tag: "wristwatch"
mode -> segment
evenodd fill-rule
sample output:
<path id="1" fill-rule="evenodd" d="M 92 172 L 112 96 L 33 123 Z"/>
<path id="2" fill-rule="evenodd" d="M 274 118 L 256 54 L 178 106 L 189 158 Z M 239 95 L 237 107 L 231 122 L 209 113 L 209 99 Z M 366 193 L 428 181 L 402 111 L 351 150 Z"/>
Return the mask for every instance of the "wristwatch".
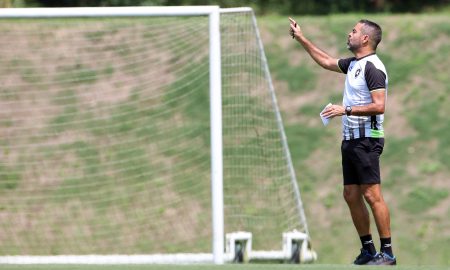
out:
<path id="1" fill-rule="evenodd" d="M 352 111 L 352 107 L 350 106 L 346 106 L 345 108 L 345 112 L 347 116 L 350 116 Z"/>

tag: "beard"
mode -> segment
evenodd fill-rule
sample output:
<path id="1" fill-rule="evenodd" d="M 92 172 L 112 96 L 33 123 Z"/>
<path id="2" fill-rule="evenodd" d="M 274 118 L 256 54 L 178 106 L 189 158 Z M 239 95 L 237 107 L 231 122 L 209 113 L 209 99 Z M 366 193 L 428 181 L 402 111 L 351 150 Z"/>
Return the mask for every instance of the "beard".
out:
<path id="1" fill-rule="evenodd" d="M 347 41 L 347 49 L 351 51 L 352 52 L 354 52 L 358 50 L 361 46 L 361 44 L 358 44 L 352 43 L 349 41 Z"/>

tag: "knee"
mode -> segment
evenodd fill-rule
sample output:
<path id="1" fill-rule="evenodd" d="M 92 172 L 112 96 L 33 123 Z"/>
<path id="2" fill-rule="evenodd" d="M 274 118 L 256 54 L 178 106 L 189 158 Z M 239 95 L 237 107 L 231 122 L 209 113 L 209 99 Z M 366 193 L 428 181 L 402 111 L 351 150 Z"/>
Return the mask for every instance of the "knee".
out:
<path id="1" fill-rule="evenodd" d="M 356 192 L 353 190 L 348 189 L 344 188 L 343 192 L 343 196 L 348 205 L 356 202 L 359 200 L 360 200 L 360 194 Z"/>
<path id="2" fill-rule="evenodd" d="M 382 200 L 381 194 L 366 191 L 366 192 L 363 193 L 363 196 L 367 203 L 371 206 L 372 206 L 383 201 Z"/>

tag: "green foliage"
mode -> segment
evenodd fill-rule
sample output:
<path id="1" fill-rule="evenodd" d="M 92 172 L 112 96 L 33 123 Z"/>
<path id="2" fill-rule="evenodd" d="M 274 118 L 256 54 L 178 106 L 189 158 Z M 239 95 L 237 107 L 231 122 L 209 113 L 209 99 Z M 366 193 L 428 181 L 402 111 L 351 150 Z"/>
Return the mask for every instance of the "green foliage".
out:
<path id="1" fill-rule="evenodd" d="M 438 162 L 430 161 L 432 162 L 427 162 L 421 163 L 419 169 L 422 173 L 427 174 L 433 174 L 441 170 L 442 165 Z"/>
<path id="2" fill-rule="evenodd" d="M 109 34 L 109 31 L 102 30 L 104 31 L 94 31 L 85 33 L 85 37 L 93 43 L 96 43 L 101 41 L 105 35 Z"/>
<path id="3" fill-rule="evenodd" d="M 411 213 L 417 214 L 425 211 L 438 204 L 442 200 L 446 198 L 450 193 L 446 190 L 438 189 L 430 187 L 418 186 L 408 193 L 408 195 L 405 200 L 402 204 L 402 208 L 406 210 Z"/>
<path id="4" fill-rule="evenodd" d="M 38 70 L 32 66 L 30 66 L 22 70 L 22 76 L 21 76 L 23 80 L 24 81 L 28 83 L 37 83 L 40 81 L 41 81 L 40 75 L 38 74 Z"/>
<path id="5" fill-rule="evenodd" d="M 299 111 L 300 115 L 302 115 L 308 117 L 316 117 L 318 114 L 318 106 L 315 104 L 307 104 L 301 107 L 300 107 Z"/>
<path id="6" fill-rule="evenodd" d="M 449 143 L 448 136 L 450 129 L 447 118 L 448 107 L 447 104 L 447 94 L 438 94 L 436 95 L 429 95 L 427 99 L 423 97 L 417 109 L 420 113 L 410 114 L 409 118 L 411 125 L 420 133 L 420 139 L 427 141 L 432 140 L 438 140 L 439 148 L 440 150 L 437 154 L 440 159 L 442 164 L 446 165 L 447 168 L 450 168 L 450 163 L 448 162 L 450 155 L 448 148 Z"/>
<path id="7" fill-rule="evenodd" d="M 331 193 L 329 194 L 324 198 L 323 203 L 325 207 L 330 209 L 331 208 L 336 204 L 337 198 L 336 193 Z"/>
<path id="8" fill-rule="evenodd" d="M 1 100 L 7 100 L 12 101 L 17 100 L 20 98 L 20 94 L 16 91 L 15 91 L 11 88 L 9 88 L 1 87 L 0 90 L 2 94 L 1 95 Z"/>
<path id="9" fill-rule="evenodd" d="M 72 128 L 73 124 L 77 116 L 78 110 L 78 100 L 76 92 L 72 90 L 66 90 L 61 92 L 56 94 L 56 95 L 53 99 L 54 104 L 61 108 L 61 113 L 50 120 L 49 127 L 54 132 L 61 132 L 70 128 Z"/>
<path id="10" fill-rule="evenodd" d="M 134 145 L 129 145 L 125 144 L 112 147 L 114 148 L 118 148 L 113 150 L 114 154 L 113 159 L 119 168 L 118 173 L 118 179 L 127 179 L 133 183 L 137 183 L 145 181 L 149 179 L 149 175 L 154 170 L 150 167 L 150 163 L 148 161 L 148 156 L 144 148 L 138 148 Z"/>
<path id="11" fill-rule="evenodd" d="M 382 160 L 387 161 L 385 162 L 393 164 L 399 160 L 407 161 L 411 158 L 415 157 L 408 152 L 409 147 L 418 139 L 415 137 L 407 137 L 399 139 L 393 137 L 385 141 L 385 147 L 383 151 L 383 156 Z"/>
<path id="12" fill-rule="evenodd" d="M 435 22 L 431 28 L 428 28 L 430 32 L 426 34 L 428 37 L 429 35 L 435 38 L 442 36 L 450 35 L 450 25 L 445 23 Z M 448 53 L 450 48 L 445 44 L 441 44 L 442 48 L 443 49 L 444 49 L 443 53 Z"/>
<path id="13" fill-rule="evenodd" d="M 390 189 L 396 187 L 397 187 L 406 180 L 413 178 L 408 173 L 405 167 L 400 164 L 392 164 L 390 167 L 390 172 L 387 177 L 383 180 L 383 187 Z"/>
<path id="14" fill-rule="evenodd" d="M 0 191 L 4 190 L 8 190 L 15 189 L 19 184 L 21 180 L 22 176 L 20 173 L 20 171 L 13 167 L 7 166 L 0 164 Z"/>
<path id="15" fill-rule="evenodd" d="M 108 66 L 104 67 L 104 68 L 101 73 L 106 76 L 110 76 L 113 75 L 113 74 L 115 70 L 113 66 L 113 64 L 109 64 Z"/>
<path id="16" fill-rule="evenodd" d="M 139 124 L 140 108 L 134 104 L 127 103 L 123 104 L 120 104 L 112 110 L 111 117 L 105 127 L 108 131 L 114 134 L 119 133 L 127 133 L 136 129 L 140 126 Z"/>
<path id="17" fill-rule="evenodd" d="M 50 127 L 56 132 L 61 132 L 67 129 L 72 127 L 72 123 L 74 120 L 78 111 L 78 108 L 74 106 L 72 106 L 64 108 L 63 112 L 50 121 Z"/>
<path id="18" fill-rule="evenodd" d="M 311 153 L 315 150 L 321 145 L 321 141 L 325 135 L 327 135 L 326 131 L 321 127 L 316 128 L 312 127 L 308 127 L 297 125 L 287 125 L 285 127 L 286 135 L 289 141 L 289 146 L 291 153 L 293 159 L 299 161 L 307 159 Z"/>
<path id="19" fill-rule="evenodd" d="M 78 198 L 80 195 L 84 198 L 88 198 L 97 191 L 95 187 L 105 182 L 105 178 L 98 173 L 101 171 L 101 164 L 98 151 L 94 145 L 83 141 L 75 141 L 77 142 L 62 145 L 55 149 L 51 148 L 47 148 L 48 155 L 53 156 L 53 158 L 57 158 L 62 159 L 61 153 L 65 153 L 65 155 L 69 155 L 72 153 L 75 155 L 76 159 L 64 165 L 76 172 L 65 178 L 55 193 L 55 197 L 59 201 L 74 198 Z"/>
<path id="20" fill-rule="evenodd" d="M 97 71 L 87 67 L 81 64 L 70 66 L 63 66 L 59 67 L 59 74 L 55 77 L 55 81 L 59 82 L 63 84 L 82 84 L 84 83 L 89 84 L 94 83 L 97 79 Z"/>
<path id="21" fill-rule="evenodd" d="M 274 53 L 270 51 L 268 53 L 268 58 L 272 60 L 269 63 L 270 69 L 272 74 L 276 79 L 287 82 L 289 87 L 289 91 L 296 93 L 302 93 L 311 90 L 314 86 L 317 77 L 313 69 L 309 67 L 304 65 L 292 66 L 288 64 L 288 58 L 289 54 L 277 49 L 278 50 Z"/>
<path id="22" fill-rule="evenodd" d="M 445 165 L 447 169 L 450 169 L 450 161 L 449 163 L 450 157 L 450 140 L 444 138 L 444 136 L 442 133 L 439 143 L 438 147 L 439 149 L 438 153 L 437 153 L 444 167 Z M 445 133 L 448 134 L 450 133 Z"/>

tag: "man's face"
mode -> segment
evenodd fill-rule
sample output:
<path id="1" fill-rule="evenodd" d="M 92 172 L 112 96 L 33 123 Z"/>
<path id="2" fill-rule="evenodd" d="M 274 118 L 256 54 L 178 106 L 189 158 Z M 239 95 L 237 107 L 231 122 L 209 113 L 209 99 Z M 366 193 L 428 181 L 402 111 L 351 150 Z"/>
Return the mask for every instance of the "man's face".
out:
<path id="1" fill-rule="evenodd" d="M 363 46 L 363 42 L 364 36 L 361 31 L 362 31 L 363 24 L 359 23 L 355 25 L 355 26 L 352 30 L 348 35 L 347 45 L 347 49 L 348 49 L 353 52 L 357 51 L 357 50 Z"/>

